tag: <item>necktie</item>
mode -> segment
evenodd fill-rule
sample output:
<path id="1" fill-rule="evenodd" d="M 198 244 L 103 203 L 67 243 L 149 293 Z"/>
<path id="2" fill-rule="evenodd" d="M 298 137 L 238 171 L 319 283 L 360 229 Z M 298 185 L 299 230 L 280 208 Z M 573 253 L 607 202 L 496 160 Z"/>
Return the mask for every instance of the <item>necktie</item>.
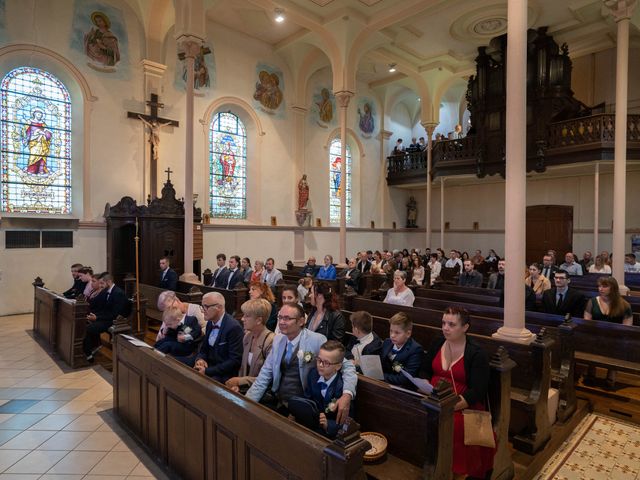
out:
<path id="1" fill-rule="evenodd" d="M 563 300 L 563 294 L 559 294 L 558 299 L 557 306 L 560 306 L 562 304 Z"/>
<path id="2" fill-rule="evenodd" d="M 287 342 L 287 344 L 285 356 L 285 362 L 288 363 L 290 362 L 293 350 L 293 346 L 292 342 Z"/>

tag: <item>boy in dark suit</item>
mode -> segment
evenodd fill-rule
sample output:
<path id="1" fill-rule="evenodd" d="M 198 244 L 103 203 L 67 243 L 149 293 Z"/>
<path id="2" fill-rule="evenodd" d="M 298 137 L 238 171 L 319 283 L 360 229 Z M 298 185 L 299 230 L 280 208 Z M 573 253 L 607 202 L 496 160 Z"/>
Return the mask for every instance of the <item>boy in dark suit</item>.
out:
<path id="1" fill-rule="evenodd" d="M 381 354 L 381 360 L 385 382 L 405 388 L 415 389 L 413 385 L 400 371 L 404 370 L 412 376 L 417 378 L 421 364 L 423 355 L 423 347 L 411 337 L 412 331 L 412 322 L 404 312 L 400 312 L 391 317 L 389 321 L 390 325 L 390 338 L 386 339 L 383 344 Z"/>
<path id="2" fill-rule="evenodd" d="M 168 257 L 164 257 L 160 259 L 159 264 L 161 271 L 161 277 L 159 287 L 166 290 L 170 290 L 174 291 L 177 289 L 178 275 L 174 270 L 170 268 L 170 261 Z"/>
<path id="3" fill-rule="evenodd" d="M 380 355 L 383 343 L 376 333 L 372 331 L 373 325 L 372 315 L 365 311 L 357 311 L 352 314 L 350 318 L 353 336 L 350 337 L 347 343 L 345 358 L 352 360 L 355 365 L 358 372 L 362 373 L 360 369 L 360 357 L 363 355 Z"/>
<path id="4" fill-rule="evenodd" d="M 196 345 L 195 341 L 201 336 L 202 330 L 199 324 L 197 317 L 183 314 L 180 308 L 172 306 L 168 308 L 164 311 L 162 316 L 163 324 L 163 337 L 157 341 L 154 347 L 161 352 L 175 356 L 187 356 L 192 354 Z"/>
<path id="5" fill-rule="evenodd" d="M 298 422 L 329 438 L 335 438 L 341 426 L 336 422 L 337 410 L 337 401 L 343 394 L 343 382 L 341 370 L 343 360 L 345 356 L 345 348 L 341 343 L 335 340 L 330 340 L 322 344 L 316 358 L 316 366 L 310 370 L 307 379 L 306 398 L 292 397 L 289 401 L 289 410 Z"/>

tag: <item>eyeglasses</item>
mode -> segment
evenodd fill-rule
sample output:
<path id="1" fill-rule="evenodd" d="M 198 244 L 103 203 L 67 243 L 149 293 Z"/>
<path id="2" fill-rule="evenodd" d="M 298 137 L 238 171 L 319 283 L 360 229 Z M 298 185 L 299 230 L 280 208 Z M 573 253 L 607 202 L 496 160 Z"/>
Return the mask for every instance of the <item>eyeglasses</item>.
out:
<path id="1" fill-rule="evenodd" d="M 210 308 L 219 306 L 221 304 L 212 304 L 210 305 L 202 304 L 201 308 L 202 310 L 206 310 Z"/>
<path id="2" fill-rule="evenodd" d="M 294 317 L 282 315 L 278 315 L 277 318 L 278 321 L 287 321 L 296 320 L 300 318 L 301 317 Z"/>
<path id="3" fill-rule="evenodd" d="M 341 362 L 333 362 L 333 363 L 322 359 L 318 357 L 316 357 L 316 361 L 317 365 L 319 365 L 323 367 L 328 367 L 332 365 L 335 365 L 343 363 Z"/>

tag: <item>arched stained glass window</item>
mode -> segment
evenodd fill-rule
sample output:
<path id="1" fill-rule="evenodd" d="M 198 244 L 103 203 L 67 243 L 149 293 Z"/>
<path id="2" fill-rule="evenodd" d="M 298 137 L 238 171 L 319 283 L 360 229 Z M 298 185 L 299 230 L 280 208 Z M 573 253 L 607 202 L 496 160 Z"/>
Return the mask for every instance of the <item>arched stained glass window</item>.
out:
<path id="1" fill-rule="evenodd" d="M 3 212 L 66 214 L 71 214 L 71 102 L 69 92 L 63 83 L 50 73 L 33 67 L 21 67 L 13 70 L 4 77 L 0 86 L 1 106 L 0 128 L 1 148 L 1 207 Z"/>
<path id="2" fill-rule="evenodd" d="M 210 129 L 210 149 L 209 153 L 210 177 L 210 211 L 212 217 L 217 218 L 246 219 L 246 133 L 244 125 L 237 116 L 229 112 L 219 112 L 214 115 Z"/>
<path id="3" fill-rule="evenodd" d="M 338 138 L 331 142 L 329 160 L 330 186 L 330 190 L 329 194 L 330 200 L 330 224 L 340 223 L 341 213 L 341 190 L 340 192 L 342 158 L 341 157 L 341 142 Z M 346 222 L 351 223 L 351 166 L 352 160 L 350 147 L 347 144 L 346 151 L 347 162 L 346 167 Z"/>

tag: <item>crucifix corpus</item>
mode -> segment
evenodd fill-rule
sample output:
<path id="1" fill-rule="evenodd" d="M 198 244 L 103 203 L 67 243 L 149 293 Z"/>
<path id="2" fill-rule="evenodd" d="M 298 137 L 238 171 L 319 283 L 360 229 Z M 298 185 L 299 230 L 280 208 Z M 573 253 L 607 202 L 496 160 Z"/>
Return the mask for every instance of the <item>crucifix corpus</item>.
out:
<path id="1" fill-rule="evenodd" d="M 150 192 L 151 198 L 157 198 L 157 171 L 159 151 L 160 131 L 163 127 L 170 126 L 179 127 L 179 121 L 162 118 L 158 116 L 158 109 L 164 108 L 164 104 L 159 102 L 158 95 L 152 93 L 150 101 L 146 101 L 146 105 L 150 107 L 150 114 L 146 114 L 127 111 L 127 117 L 129 118 L 141 120 L 148 129 L 150 149 Z"/>

